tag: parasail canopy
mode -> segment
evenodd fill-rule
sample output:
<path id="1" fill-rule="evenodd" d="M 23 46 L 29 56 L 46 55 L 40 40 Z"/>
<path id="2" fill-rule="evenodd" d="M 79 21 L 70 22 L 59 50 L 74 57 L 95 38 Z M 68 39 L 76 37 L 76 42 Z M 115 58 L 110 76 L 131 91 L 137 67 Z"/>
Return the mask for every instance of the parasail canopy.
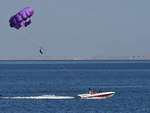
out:
<path id="1" fill-rule="evenodd" d="M 32 15 L 33 17 L 34 12 L 33 8 L 29 7 L 27 7 L 25 8 L 14 15 L 10 17 L 9 21 L 10 27 L 15 27 L 13 28 L 20 29 L 22 27 L 26 27 L 32 23 L 31 20 Z"/>

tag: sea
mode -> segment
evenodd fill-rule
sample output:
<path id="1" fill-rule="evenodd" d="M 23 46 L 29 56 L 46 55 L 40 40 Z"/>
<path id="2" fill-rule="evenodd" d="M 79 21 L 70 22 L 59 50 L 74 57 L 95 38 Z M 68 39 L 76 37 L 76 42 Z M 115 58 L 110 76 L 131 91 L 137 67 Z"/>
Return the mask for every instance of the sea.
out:
<path id="1" fill-rule="evenodd" d="M 150 60 L 43 60 L 8 60 L 10 61 L 4 60 L 6 61 L 0 61 L 0 113 L 150 113 Z M 112 91 L 116 94 L 110 98 L 106 99 L 82 99 L 77 97 L 77 94 L 88 93 L 88 88 L 91 88 L 95 91 L 101 89 L 102 92 L 108 92 Z"/>

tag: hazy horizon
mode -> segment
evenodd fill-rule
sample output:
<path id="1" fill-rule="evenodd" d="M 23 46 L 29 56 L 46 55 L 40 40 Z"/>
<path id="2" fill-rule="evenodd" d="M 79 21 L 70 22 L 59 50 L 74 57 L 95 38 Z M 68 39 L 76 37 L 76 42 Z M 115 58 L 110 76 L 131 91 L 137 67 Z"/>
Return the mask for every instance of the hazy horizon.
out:
<path id="1" fill-rule="evenodd" d="M 45 56 L 52 57 L 90 57 L 102 55 L 103 56 L 143 56 L 146 54 L 150 54 L 150 43 L 150 34 L 149 30 L 150 26 L 150 13 L 149 15 L 150 6 L 149 8 L 150 1 L 146 0 L 143 1 L 139 0 L 128 0 L 124 1 L 120 0 L 83 0 L 43 0 L 45 1 L 37 0 L 15 0 L 11 1 L 9 0 L 5 0 L 0 2 L 1 23 L 0 30 L 1 28 L 0 47 L 0 57 L 36 57 L 40 56 L 39 51 L 40 46 L 44 48 Z M 32 23 L 29 27 L 18 30 L 9 27 L 9 18 L 20 10 L 28 6 L 32 7 L 35 11 L 35 14 L 32 18 Z"/>

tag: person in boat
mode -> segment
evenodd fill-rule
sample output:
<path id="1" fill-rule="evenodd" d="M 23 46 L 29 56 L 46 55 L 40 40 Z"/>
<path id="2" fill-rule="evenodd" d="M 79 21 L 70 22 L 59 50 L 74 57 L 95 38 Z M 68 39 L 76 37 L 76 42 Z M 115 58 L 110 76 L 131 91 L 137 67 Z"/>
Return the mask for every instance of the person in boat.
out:
<path id="1" fill-rule="evenodd" d="M 101 93 L 103 91 L 100 89 L 99 88 L 98 93 Z"/>
<path id="2" fill-rule="evenodd" d="M 97 92 L 92 91 L 91 87 L 90 89 L 89 87 L 89 94 L 95 94 Z"/>

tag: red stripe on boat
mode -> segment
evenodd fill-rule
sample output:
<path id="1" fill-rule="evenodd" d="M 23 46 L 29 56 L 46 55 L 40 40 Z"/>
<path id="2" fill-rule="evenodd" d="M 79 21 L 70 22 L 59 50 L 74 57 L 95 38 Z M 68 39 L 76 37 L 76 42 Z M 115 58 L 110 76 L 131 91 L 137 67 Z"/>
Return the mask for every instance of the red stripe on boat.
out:
<path id="1" fill-rule="evenodd" d="M 104 97 L 111 96 L 113 93 L 109 94 L 99 95 L 94 96 L 90 96 L 87 98 L 98 97 Z"/>

